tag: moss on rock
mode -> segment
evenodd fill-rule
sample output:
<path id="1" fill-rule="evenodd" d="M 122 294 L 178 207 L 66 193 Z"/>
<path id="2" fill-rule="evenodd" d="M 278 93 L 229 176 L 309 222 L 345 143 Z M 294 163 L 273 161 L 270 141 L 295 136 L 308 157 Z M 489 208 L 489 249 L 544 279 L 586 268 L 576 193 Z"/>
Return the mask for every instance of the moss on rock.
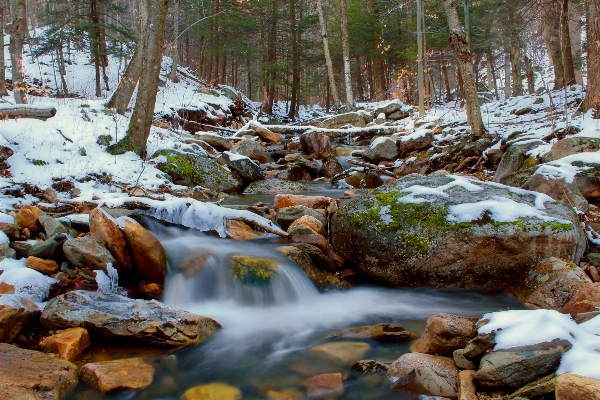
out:
<path id="1" fill-rule="evenodd" d="M 248 285 L 260 283 L 268 283 L 277 273 L 277 269 L 278 261 L 273 259 L 243 255 L 235 255 L 230 257 L 229 271 L 232 277 L 245 285 Z"/>

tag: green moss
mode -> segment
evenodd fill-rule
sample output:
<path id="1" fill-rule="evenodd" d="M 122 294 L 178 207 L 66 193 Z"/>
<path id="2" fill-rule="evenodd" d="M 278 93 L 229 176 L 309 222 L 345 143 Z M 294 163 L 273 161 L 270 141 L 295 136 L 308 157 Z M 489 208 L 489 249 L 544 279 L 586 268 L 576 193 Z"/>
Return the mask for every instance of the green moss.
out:
<path id="1" fill-rule="evenodd" d="M 497 228 L 504 226 L 513 226 L 518 228 L 522 231 L 526 232 L 530 230 L 530 228 L 527 224 L 523 219 L 516 219 L 518 220 L 506 222 L 492 221 L 492 225 Z"/>
<path id="2" fill-rule="evenodd" d="M 116 115 L 116 111 L 114 109 L 108 108 L 104 108 L 103 111 L 104 114 L 108 116 L 112 116 Z"/>
<path id="3" fill-rule="evenodd" d="M 81 147 L 78 152 L 81 156 L 87 156 L 87 152 L 85 148 L 83 147 Z"/>
<path id="4" fill-rule="evenodd" d="M 573 225 L 570 223 L 562 223 L 555 221 L 551 222 L 543 222 L 541 225 L 542 229 L 548 228 L 549 226 L 552 231 L 556 232 L 560 232 L 569 231 L 573 229 Z"/>
<path id="5" fill-rule="evenodd" d="M 87 122 L 91 122 L 92 121 L 87 112 L 83 109 L 81 111 L 82 115 L 82 119 Z"/>
<path id="6" fill-rule="evenodd" d="M 130 151 L 134 152 L 139 154 L 140 152 L 138 148 L 134 143 L 130 135 L 126 135 L 122 140 L 108 147 L 107 150 L 108 153 L 114 155 L 120 155 Z"/>
<path id="7" fill-rule="evenodd" d="M 545 100 L 541 97 L 540 97 L 536 99 L 533 104 L 542 104 L 544 101 Z"/>
<path id="8" fill-rule="evenodd" d="M 278 262 L 272 259 L 240 255 L 230 257 L 229 272 L 234 279 L 239 281 L 245 285 L 253 284 L 268 283 L 272 277 L 276 275 Z"/>
<path id="9" fill-rule="evenodd" d="M 112 140 L 112 139 L 111 135 L 100 135 L 97 140 L 96 142 L 98 145 L 109 146 Z"/>
<path id="10" fill-rule="evenodd" d="M 538 160 L 536 158 L 532 157 L 528 157 L 528 158 L 524 160 L 522 168 L 527 168 L 532 167 L 538 164 Z"/>
<path id="11" fill-rule="evenodd" d="M 37 166 L 43 166 L 48 164 L 47 162 L 42 160 L 41 160 L 36 159 L 32 160 L 32 163 Z"/>

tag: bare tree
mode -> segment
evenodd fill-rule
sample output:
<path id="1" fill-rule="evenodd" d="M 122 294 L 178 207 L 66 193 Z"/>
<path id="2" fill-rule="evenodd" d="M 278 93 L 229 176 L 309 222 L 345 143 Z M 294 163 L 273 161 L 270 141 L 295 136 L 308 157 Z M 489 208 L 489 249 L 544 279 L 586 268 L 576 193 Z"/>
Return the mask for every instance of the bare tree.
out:
<path id="1" fill-rule="evenodd" d="M 4 51 L 0 51 L 0 96 L 4 96 L 8 95 L 6 84 L 5 63 L 5 58 Z M 5 20 L 4 22 L 6 4 L 5 0 L 0 0 L 0 31 L 2 34 L 0 40 L 1 48 L 4 49 L 4 36 Z"/>
<path id="2" fill-rule="evenodd" d="M 10 51 L 12 68 L 13 88 L 15 100 L 16 104 L 27 104 L 26 91 L 26 87 L 23 81 L 24 77 L 23 64 L 23 50 L 24 40 L 28 32 L 27 25 L 26 0 L 11 0 L 11 9 L 13 16 L 12 24 L 9 31 L 10 35 Z"/>
<path id="3" fill-rule="evenodd" d="M 349 109 L 352 109 L 354 105 L 354 98 L 352 90 L 351 73 L 350 56 L 349 45 L 348 30 L 347 11 L 347 7 L 346 0 L 340 0 L 341 27 L 342 39 L 342 45 L 344 65 L 344 77 L 346 93 L 346 102 Z"/>
<path id="4" fill-rule="evenodd" d="M 586 96 L 582 107 L 584 111 L 595 110 L 595 118 L 600 118 L 600 0 L 585 0 L 586 15 L 587 51 L 587 81 Z"/>
<path id="5" fill-rule="evenodd" d="M 332 61 L 329 49 L 327 29 L 324 17 L 323 9 L 321 0 L 316 0 L 317 11 L 318 11 L 324 50 L 324 54 L 325 56 L 329 82 L 335 108 L 339 108 L 340 104 L 339 97 L 333 71 Z"/>

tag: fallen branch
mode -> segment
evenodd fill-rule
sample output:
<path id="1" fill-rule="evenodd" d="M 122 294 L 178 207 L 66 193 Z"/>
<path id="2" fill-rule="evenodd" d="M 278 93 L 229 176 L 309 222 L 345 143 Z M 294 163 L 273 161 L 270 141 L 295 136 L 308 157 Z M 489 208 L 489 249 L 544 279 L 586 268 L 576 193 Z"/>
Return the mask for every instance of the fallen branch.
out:
<path id="1" fill-rule="evenodd" d="M 384 175 L 395 178 L 395 176 L 393 173 L 386 170 L 384 168 L 377 165 L 372 164 L 355 160 L 350 159 L 347 161 L 351 164 L 375 171 Z"/>
<path id="2" fill-rule="evenodd" d="M 44 121 L 55 116 L 57 112 L 56 108 L 47 106 L 23 105 L 0 105 L 0 119 L 6 120 L 9 119 L 30 118 L 39 119 Z"/>

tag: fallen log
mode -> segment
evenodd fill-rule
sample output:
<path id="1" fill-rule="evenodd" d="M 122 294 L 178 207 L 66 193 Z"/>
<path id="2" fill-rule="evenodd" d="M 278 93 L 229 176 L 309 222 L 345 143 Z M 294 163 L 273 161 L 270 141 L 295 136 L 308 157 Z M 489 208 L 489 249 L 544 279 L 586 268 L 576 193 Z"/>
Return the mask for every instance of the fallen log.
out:
<path id="1" fill-rule="evenodd" d="M 261 125 L 261 127 L 278 134 L 302 134 L 311 131 L 317 131 L 332 138 L 341 138 L 349 136 L 353 137 L 366 138 L 373 137 L 379 135 L 388 135 L 399 132 L 404 132 L 403 128 L 399 126 L 374 126 L 359 128 L 341 129 L 343 128 L 333 129 L 329 129 L 310 126 L 271 125 Z"/>
<path id="2" fill-rule="evenodd" d="M 44 121 L 55 116 L 57 112 L 56 108 L 48 106 L 24 105 L 17 105 L 8 104 L 4 105 L 0 105 L 0 119 L 5 120 L 9 119 L 30 118 L 39 119 Z"/>

